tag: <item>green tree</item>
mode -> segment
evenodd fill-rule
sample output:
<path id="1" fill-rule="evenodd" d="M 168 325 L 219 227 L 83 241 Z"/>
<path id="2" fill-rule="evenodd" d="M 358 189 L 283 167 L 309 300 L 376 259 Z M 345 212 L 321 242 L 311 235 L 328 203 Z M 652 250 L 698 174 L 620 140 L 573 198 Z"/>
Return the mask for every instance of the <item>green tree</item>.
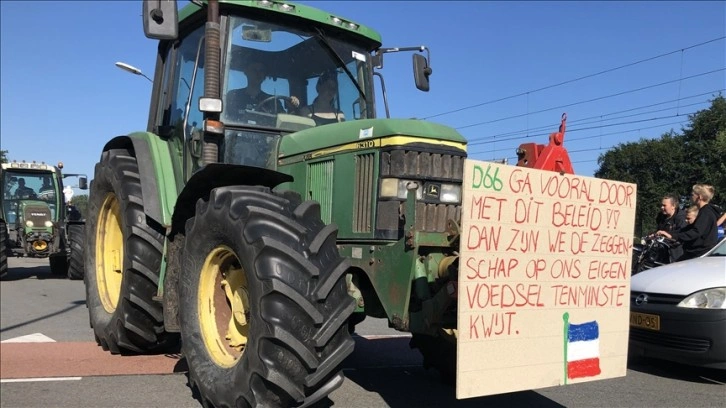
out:
<path id="1" fill-rule="evenodd" d="M 599 159 L 600 169 L 595 173 L 596 177 L 604 178 L 637 184 L 636 224 L 635 229 L 636 235 L 643 235 L 655 228 L 655 217 L 658 212 L 661 199 L 665 194 L 683 194 L 675 188 L 672 182 L 678 175 L 678 163 L 683 160 L 683 152 L 679 147 L 682 143 L 682 137 L 671 133 L 663 135 L 660 139 L 643 139 L 638 142 L 634 142 L 622 144 L 601 155 Z"/>
<path id="2" fill-rule="evenodd" d="M 723 159 L 726 155 L 726 99 L 719 95 L 711 103 L 710 108 L 700 111 L 689 117 L 689 122 L 682 130 L 682 134 L 669 132 L 656 139 L 642 139 L 637 142 L 623 143 L 604 153 L 598 159 L 599 168 L 595 173 L 596 177 L 634 183 L 638 186 L 635 233 L 639 236 L 653 231 L 661 199 L 665 194 L 676 194 L 680 196 L 683 204 L 687 204 L 693 184 L 702 183 L 714 185 L 717 193 L 712 202 L 723 205 L 726 197 L 726 165 Z"/>
<path id="3" fill-rule="evenodd" d="M 726 98 L 719 96 L 713 100 L 710 108 L 699 112 L 690 117 L 690 123 L 683 129 L 686 173 L 682 181 L 688 192 L 693 184 L 700 183 L 709 184 L 715 186 L 716 194 L 712 202 L 722 205 L 726 202 L 726 184 L 724 180 L 724 158 L 726 158 L 726 148 L 724 140 L 726 129 Z"/>
<path id="4" fill-rule="evenodd" d="M 8 151 L 6 150 L 0 150 L 0 163 L 6 163 L 8 162 L 7 155 Z"/>
<path id="5" fill-rule="evenodd" d="M 87 216 L 88 204 L 88 195 L 76 195 L 78 196 L 73 196 L 71 199 L 71 204 L 77 207 L 77 208 L 81 213 L 84 218 Z"/>

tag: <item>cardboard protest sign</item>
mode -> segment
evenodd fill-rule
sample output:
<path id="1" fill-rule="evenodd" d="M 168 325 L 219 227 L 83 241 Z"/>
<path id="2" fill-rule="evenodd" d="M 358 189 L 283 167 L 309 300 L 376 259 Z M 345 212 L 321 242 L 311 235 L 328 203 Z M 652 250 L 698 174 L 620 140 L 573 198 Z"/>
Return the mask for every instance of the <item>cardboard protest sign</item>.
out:
<path id="1" fill-rule="evenodd" d="M 637 185 L 619 182 L 466 159 L 463 192 L 458 295 L 457 398 L 465 398 L 624 376 L 626 372 L 631 261 Z"/>

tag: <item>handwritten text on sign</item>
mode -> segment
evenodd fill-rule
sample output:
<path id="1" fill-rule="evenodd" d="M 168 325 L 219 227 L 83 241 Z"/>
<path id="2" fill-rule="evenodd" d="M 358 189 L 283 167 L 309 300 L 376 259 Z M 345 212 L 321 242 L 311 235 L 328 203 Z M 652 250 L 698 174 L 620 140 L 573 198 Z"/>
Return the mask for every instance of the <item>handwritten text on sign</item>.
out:
<path id="1" fill-rule="evenodd" d="M 559 363 L 562 357 L 563 311 L 577 321 L 598 319 L 603 330 L 624 328 L 620 323 L 611 325 L 607 322 L 617 318 L 627 323 L 633 228 L 636 200 L 636 186 L 631 184 L 477 161 L 467 160 L 465 168 L 460 256 L 458 311 L 459 345 L 459 380 L 479 370 L 473 362 L 509 358 L 528 346 L 536 351 L 534 364 Z M 497 391 L 501 392 L 537 388 L 538 384 L 527 384 L 524 378 Z M 616 348 L 625 355 L 627 348 L 627 325 L 624 336 L 616 335 Z M 491 390 L 465 390 L 460 397 L 491 394 Z M 469 383 L 474 384 L 488 383 L 477 374 Z M 499 378 L 505 374 L 499 370 L 492 379 Z M 608 378 L 605 369 L 599 378 Z M 513 345 L 508 354 L 506 344 Z M 542 386 L 555 385 L 545 381 Z"/>

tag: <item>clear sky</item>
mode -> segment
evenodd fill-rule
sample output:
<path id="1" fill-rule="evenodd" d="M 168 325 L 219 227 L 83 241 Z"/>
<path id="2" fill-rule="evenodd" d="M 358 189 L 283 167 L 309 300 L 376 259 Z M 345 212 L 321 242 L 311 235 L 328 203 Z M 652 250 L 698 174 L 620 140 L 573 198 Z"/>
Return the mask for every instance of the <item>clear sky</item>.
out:
<path id="1" fill-rule="evenodd" d="M 384 48 L 425 45 L 431 49 L 431 92 L 423 93 L 414 88 L 410 53 L 386 54 L 384 72 L 392 117 L 422 118 L 457 128 L 470 142 L 469 157 L 485 160 L 507 158 L 514 164 L 516 146 L 525 142 L 546 143 L 548 134 L 556 130 L 563 111 L 568 114 L 568 131 L 565 141 L 577 174 L 591 176 L 597 168 L 597 156 L 619 143 L 657 137 L 672 129 L 679 133 L 689 114 L 709 106 L 708 100 L 726 88 L 726 1 L 569 2 L 345 1 L 310 1 L 302 2 L 375 28 L 383 37 Z M 1 86 L 0 149 L 9 151 L 9 160 L 63 161 L 67 172 L 92 174 L 104 143 L 115 136 L 146 129 L 151 83 L 114 67 L 115 61 L 129 62 L 153 78 L 156 43 L 143 36 L 140 1 L 1 1 L 0 6 L 0 60 Z M 379 102 L 379 116 L 385 115 Z"/>

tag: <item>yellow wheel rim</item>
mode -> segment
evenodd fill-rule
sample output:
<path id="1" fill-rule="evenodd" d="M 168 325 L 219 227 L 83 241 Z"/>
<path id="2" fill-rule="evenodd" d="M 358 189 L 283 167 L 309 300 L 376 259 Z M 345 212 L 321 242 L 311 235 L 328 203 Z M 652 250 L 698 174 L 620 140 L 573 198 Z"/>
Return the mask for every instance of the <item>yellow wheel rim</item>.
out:
<path id="1" fill-rule="evenodd" d="M 123 258 L 124 254 L 123 235 L 121 227 L 122 218 L 120 205 L 114 194 L 108 193 L 99 211 L 98 226 L 96 232 L 96 274 L 98 295 L 104 308 L 108 313 L 113 313 L 117 307 L 120 295 L 123 272 Z"/>
<path id="2" fill-rule="evenodd" d="M 43 251 L 47 249 L 49 247 L 48 246 L 47 242 L 43 241 L 34 241 L 32 245 L 35 250 L 38 251 Z"/>
<path id="3" fill-rule="evenodd" d="M 218 246 L 209 253 L 200 272 L 198 303 L 200 329 L 204 344 L 214 362 L 221 367 L 231 367 L 237 362 L 243 353 L 246 346 L 249 330 L 249 300 L 247 280 L 239 261 L 231 249 L 225 246 Z"/>

